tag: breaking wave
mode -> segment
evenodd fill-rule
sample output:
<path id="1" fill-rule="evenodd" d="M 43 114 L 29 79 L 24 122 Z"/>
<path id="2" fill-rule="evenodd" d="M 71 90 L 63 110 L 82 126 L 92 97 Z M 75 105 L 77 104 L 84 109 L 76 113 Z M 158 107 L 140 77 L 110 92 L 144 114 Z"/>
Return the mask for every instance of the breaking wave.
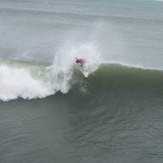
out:
<path id="1" fill-rule="evenodd" d="M 75 57 L 85 58 L 89 67 L 89 74 L 93 73 L 98 67 L 100 63 L 100 57 L 95 47 L 87 45 L 82 45 L 76 48 L 66 47 L 62 50 L 58 51 L 54 58 L 53 65 L 46 65 L 35 63 L 22 62 L 12 61 L 7 61 L 1 60 L 0 69 L 0 74 L 1 78 L 0 83 L 0 99 L 4 101 L 9 101 L 7 100 L 15 99 L 20 97 L 25 99 L 42 98 L 55 94 L 57 92 L 67 93 L 71 87 L 76 81 L 73 78 L 73 74 L 76 69 L 79 71 L 78 67 L 81 67 L 75 64 Z M 66 53 L 67 50 L 70 53 Z"/>

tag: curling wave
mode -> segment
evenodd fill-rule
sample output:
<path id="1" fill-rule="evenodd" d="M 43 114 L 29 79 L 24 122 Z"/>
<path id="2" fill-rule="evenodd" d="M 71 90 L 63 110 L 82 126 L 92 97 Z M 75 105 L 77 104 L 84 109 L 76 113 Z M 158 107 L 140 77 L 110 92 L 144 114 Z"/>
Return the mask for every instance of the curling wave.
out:
<path id="1" fill-rule="evenodd" d="M 146 70 L 141 68 L 137 68 L 116 64 L 100 64 L 98 69 L 97 64 L 95 69 L 91 72 L 90 76 L 86 79 L 77 66 L 73 64 L 70 60 L 65 60 L 67 64 L 65 65 L 56 58 L 57 61 L 52 65 L 48 65 L 32 63 L 12 62 L 5 63 L 1 63 L 0 70 L 0 74 L 1 78 L 0 83 L 0 100 L 7 101 L 12 99 L 16 99 L 20 97 L 25 99 L 42 98 L 52 95 L 59 91 L 65 94 L 72 88 L 82 82 L 89 82 L 91 85 L 91 87 L 106 87 L 110 84 L 115 83 L 120 87 L 127 85 L 134 87 L 153 86 L 162 86 L 163 80 L 163 72 L 159 70 Z"/>

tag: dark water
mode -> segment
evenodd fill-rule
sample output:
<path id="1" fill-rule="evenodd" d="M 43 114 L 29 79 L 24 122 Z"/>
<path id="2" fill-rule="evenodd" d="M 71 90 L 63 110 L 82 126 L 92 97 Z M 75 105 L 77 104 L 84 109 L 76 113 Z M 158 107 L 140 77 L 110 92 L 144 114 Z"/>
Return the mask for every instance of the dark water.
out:
<path id="1" fill-rule="evenodd" d="M 1 162 L 78 162 L 155 162 L 162 162 L 163 158 L 162 144 L 163 129 L 162 125 L 163 107 L 163 89 L 162 85 L 163 79 L 163 72 L 156 70 L 145 70 L 114 65 L 103 65 L 87 79 L 83 79 L 82 83 L 76 83 L 73 87 L 66 95 L 58 93 L 52 96 L 42 99 L 25 100 L 21 99 L 14 100 L 7 102 L 1 102 L 0 107 L 0 126 L 0 135 L 1 145 L 0 152 Z M 74 76 L 77 78 L 83 78 L 79 72 Z"/>

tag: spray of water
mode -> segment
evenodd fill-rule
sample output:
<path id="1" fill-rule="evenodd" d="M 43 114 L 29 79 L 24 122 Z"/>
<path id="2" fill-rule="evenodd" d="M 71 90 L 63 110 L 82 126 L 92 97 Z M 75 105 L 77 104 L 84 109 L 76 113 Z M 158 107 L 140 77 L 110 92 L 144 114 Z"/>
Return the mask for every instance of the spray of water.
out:
<path id="1" fill-rule="evenodd" d="M 74 46 L 67 45 L 61 49 L 58 50 L 54 58 L 53 64 L 49 66 L 45 66 L 43 70 L 41 66 L 40 70 L 37 65 L 36 68 L 33 64 L 32 67 L 28 65 L 28 66 L 22 64 L 15 64 L 5 63 L 0 66 L 0 74 L 1 78 L 0 83 L 0 100 L 6 101 L 20 97 L 25 98 L 23 99 L 43 98 L 50 95 L 54 94 L 59 91 L 63 93 L 67 93 L 70 89 L 72 87 L 72 83 L 74 83 L 73 79 L 73 70 L 74 66 L 81 67 L 75 63 L 75 57 L 82 58 L 86 59 L 86 64 L 90 69 L 90 74 L 95 71 L 100 63 L 100 56 L 98 51 L 95 45 L 87 43 L 88 44 L 82 44 L 78 46 L 74 47 Z"/>

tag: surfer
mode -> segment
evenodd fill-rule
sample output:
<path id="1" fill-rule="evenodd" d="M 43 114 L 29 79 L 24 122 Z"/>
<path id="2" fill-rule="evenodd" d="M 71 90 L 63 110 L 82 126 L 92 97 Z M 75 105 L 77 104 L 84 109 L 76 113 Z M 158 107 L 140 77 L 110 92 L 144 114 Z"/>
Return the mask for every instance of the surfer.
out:
<path id="1" fill-rule="evenodd" d="M 87 68 L 85 64 L 86 62 L 86 60 L 84 59 L 74 58 L 76 59 L 76 63 L 79 63 L 82 68 L 80 70 L 86 78 L 89 76 L 88 66 Z"/>
<path id="2" fill-rule="evenodd" d="M 79 63 L 81 66 L 82 68 L 85 62 L 85 60 L 83 59 L 74 58 L 76 59 L 76 63 Z"/>

